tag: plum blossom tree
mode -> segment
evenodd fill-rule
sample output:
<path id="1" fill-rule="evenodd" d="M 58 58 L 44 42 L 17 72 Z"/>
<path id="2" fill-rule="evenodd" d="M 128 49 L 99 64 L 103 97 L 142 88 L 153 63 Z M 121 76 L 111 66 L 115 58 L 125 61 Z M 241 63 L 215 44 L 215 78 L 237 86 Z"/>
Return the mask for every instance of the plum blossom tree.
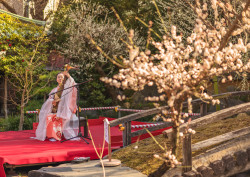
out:
<path id="1" fill-rule="evenodd" d="M 183 109 L 183 104 L 187 99 L 188 105 L 188 112 L 192 114 L 192 106 L 191 102 L 194 97 L 200 98 L 205 102 L 213 104 L 218 104 L 221 102 L 204 91 L 207 87 L 209 81 L 217 76 L 223 77 L 221 82 L 231 81 L 233 72 L 249 73 L 250 63 L 249 58 L 245 59 L 243 56 L 249 51 L 250 44 L 247 39 L 242 38 L 243 34 L 250 30 L 250 11 L 249 7 L 250 1 L 241 1 L 237 4 L 230 1 L 211 0 L 212 8 L 213 13 L 208 13 L 206 0 L 202 4 L 199 0 L 193 1 L 186 0 L 197 16 L 196 22 L 192 33 L 184 41 L 182 34 L 178 35 L 175 25 L 171 27 L 171 32 L 164 35 L 163 40 L 159 42 L 152 40 L 152 44 L 158 49 L 154 53 L 148 50 L 140 51 L 138 47 L 130 45 L 130 53 L 129 58 L 123 60 L 123 66 L 125 67 L 120 69 L 118 74 L 114 75 L 113 78 L 101 78 L 101 80 L 118 88 L 127 89 L 131 89 L 136 91 L 143 90 L 146 85 L 152 86 L 154 84 L 156 85 L 160 96 L 146 97 L 146 100 L 155 102 L 164 101 L 170 108 L 162 111 L 165 121 L 173 121 L 172 152 L 167 154 L 168 159 L 172 159 L 172 165 L 177 164 L 176 158 L 171 154 L 177 155 L 177 150 L 179 143 L 179 137 L 184 134 L 179 132 L 179 125 L 184 122 L 183 118 L 187 117 L 188 114 L 181 114 Z M 166 116 L 170 111 L 173 112 L 171 119 Z M 195 130 L 190 129 L 187 131 L 195 133 Z M 133 31 L 131 31 L 129 36 L 133 37 Z M 237 42 L 232 38 L 237 37 Z M 215 20 L 207 20 L 209 17 Z M 123 96 L 118 97 L 123 99 Z"/>

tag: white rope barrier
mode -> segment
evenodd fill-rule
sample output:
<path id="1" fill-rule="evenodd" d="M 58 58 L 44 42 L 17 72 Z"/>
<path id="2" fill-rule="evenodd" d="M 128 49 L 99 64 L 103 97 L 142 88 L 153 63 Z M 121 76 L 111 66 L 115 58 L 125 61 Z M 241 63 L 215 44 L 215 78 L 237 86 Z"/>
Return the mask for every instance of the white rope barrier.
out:
<path id="1" fill-rule="evenodd" d="M 105 110 L 114 109 L 118 107 L 113 107 L 115 106 L 111 107 L 99 107 L 85 108 L 81 108 L 82 111 L 91 110 Z"/>
<path id="2" fill-rule="evenodd" d="M 121 111 L 134 112 L 142 112 L 146 110 L 142 110 L 130 109 L 121 109 L 119 107 L 117 111 Z"/>
<path id="3" fill-rule="evenodd" d="M 156 124 L 149 124 L 135 125 L 131 125 L 131 128 L 143 128 L 152 127 L 163 124 L 164 123 L 158 123 Z"/>
<path id="4" fill-rule="evenodd" d="M 121 109 L 119 107 L 117 111 L 121 111 L 134 112 L 142 112 L 147 110 L 143 110 L 129 109 Z M 189 116 L 200 116 L 200 113 L 187 113 Z M 172 112 L 168 112 L 168 114 L 174 114 Z M 184 115 L 185 113 L 181 113 L 181 115 Z"/>
<path id="5" fill-rule="evenodd" d="M 200 113 L 187 113 L 189 116 L 200 116 Z M 184 115 L 185 113 L 181 113 L 181 115 Z M 171 114 L 173 114 L 172 111 Z"/>
<path id="6" fill-rule="evenodd" d="M 31 114 L 38 113 L 38 111 L 26 111 L 27 114 Z"/>
<path id="7" fill-rule="evenodd" d="M 99 107 L 85 108 L 81 108 L 80 107 L 81 111 L 98 110 L 106 110 L 115 109 L 115 111 L 119 111 L 134 112 L 142 112 L 147 110 L 128 109 L 126 109 L 120 108 L 116 106 L 112 106 L 110 107 Z M 187 113 L 190 116 L 200 116 L 200 113 Z M 26 111 L 27 114 L 31 114 L 38 113 L 38 111 Z M 168 114 L 173 114 L 172 112 L 168 112 Z M 181 113 L 182 115 L 187 114 L 185 113 Z"/>

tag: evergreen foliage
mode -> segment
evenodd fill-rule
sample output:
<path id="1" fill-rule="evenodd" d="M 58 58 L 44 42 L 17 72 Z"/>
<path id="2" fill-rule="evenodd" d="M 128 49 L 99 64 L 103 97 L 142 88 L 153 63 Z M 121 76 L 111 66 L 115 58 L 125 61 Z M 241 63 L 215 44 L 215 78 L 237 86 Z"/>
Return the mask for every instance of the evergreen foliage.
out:
<path id="1" fill-rule="evenodd" d="M 48 73 L 45 68 L 47 60 L 47 43 L 48 39 L 45 37 L 44 28 L 31 23 L 24 23 L 6 14 L 0 14 L 0 44 L 1 56 L 0 65 L 0 69 L 4 74 L 7 79 L 11 89 L 8 93 L 8 100 L 13 104 L 19 109 L 21 114 L 19 126 L 19 129 L 22 130 L 24 118 L 24 109 L 25 105 L 29 102 L 30 98 L 38 93 L 46 84 L 51 76 Z"/>
<path id="2" fill-rule="evenodd" d="M 81 99 L 85 98 L 83 102 L 84 106 L 108 106 L 117 104 L 117 100 L 116 97 L 119 90 L 114 88 L 99 81 L 99 78 L 103 76 L 112 75 L 117 71 L 117 67 L 107 60 L 110 60 L 102 54 L 106 53 L 110 56 L 116 55 L 117 59 L 115 62 L 120 63 L 123 57 L 127 57 L 128 55 L 126 43 L 121 40 L 127 41 L 127 35 L 116 19 L 114 14 L 110 10 L 103 6 L 92 2 L 81 1 L 69 3 L 61 8 L 56 14 L 54 18 L 55 19 L 51 29 L 52 33 L 51 47 L 59 51 L 66 57 L 69 58 L 72 64 L 80 66 L 80 70 L 76 72 L 72 75 L 78 83 L 85 81 L 91 78 L 94 80 L 81 86 Z M 101 53 L 91 41 L 92 39 L 101 49 L 102 47 L 103 53 Z M 138 39 L 137 42 L 142 44 L 142 40 Z"/>

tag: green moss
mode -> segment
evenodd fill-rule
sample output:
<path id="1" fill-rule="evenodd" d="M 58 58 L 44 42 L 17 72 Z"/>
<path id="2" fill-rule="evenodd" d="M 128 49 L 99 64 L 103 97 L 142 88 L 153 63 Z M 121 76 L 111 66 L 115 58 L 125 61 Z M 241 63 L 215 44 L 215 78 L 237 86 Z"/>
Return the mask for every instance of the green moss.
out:
<path id="1" fill-rule="evenodd" d="M 143 140 L 128 146 L 113 153 L 113 158 L 120 159 L 124 165 L 130 167 L 139 171 L 147 175 L 151 174 L 159 168 L 163 161 L 154 158 L 153 155 L 158 154 L 161 156 L 164 152 L 154 141 L 151 137 L 147 139 Z M 238 116 L 229 118 L 222 120 L 197 128 L 196 131 L 197 132 L 192 138 L 192 144 L 223 134 L 229 132 L 246 127 L 250 124 L 250 116 L 246 114 L 239 114 Z M 155 137 L 159 144 L 167 149 L 171 148 L 169 143 L 167 139 L 162 136 L 164 135 L 159 135 Z M 193 153 L 193 156 L 201 153 L 205 151 L 210 148 L 217 146 L 215 144 L 214 146 L 208 147 Z M 181 160 L 181 157 L 176 157 L 180 160 Z M 181 144 L 179 149 L 181 152 Z M 134 147 L 138 146 L 138 148 Z"/>

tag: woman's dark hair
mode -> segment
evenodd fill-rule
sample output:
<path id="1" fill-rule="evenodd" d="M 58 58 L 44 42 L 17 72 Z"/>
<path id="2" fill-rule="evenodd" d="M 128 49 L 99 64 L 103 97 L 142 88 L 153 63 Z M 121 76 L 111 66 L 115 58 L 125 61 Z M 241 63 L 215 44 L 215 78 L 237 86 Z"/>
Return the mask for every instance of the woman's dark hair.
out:
<path id="1" fill-rule="evenodd" d="M 65 76 L 64 75 L 63 72 L 59 72 L 58 74 L 57 72 L 56 78 L 57 80 L 58 75 L 61 74 L 62 74 L 64 78 Z"/>

